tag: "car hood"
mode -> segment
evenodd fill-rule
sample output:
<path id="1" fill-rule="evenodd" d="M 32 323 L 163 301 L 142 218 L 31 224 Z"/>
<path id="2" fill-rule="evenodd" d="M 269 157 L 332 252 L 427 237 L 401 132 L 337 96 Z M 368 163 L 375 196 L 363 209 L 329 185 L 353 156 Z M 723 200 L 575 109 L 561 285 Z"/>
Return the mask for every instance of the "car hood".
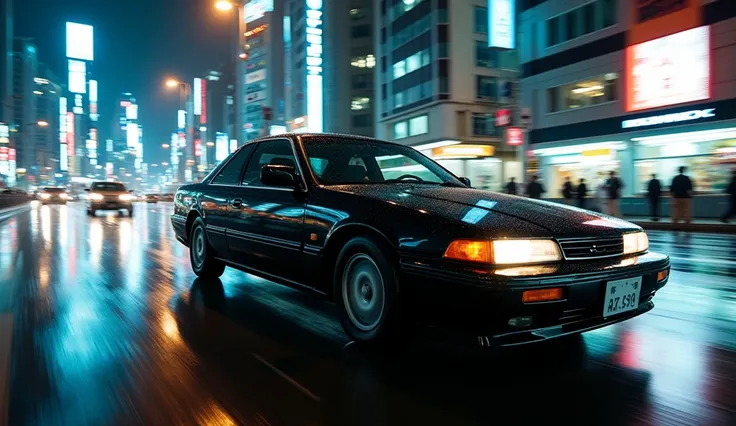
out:
<path id="1" fill-rule="evenodd" d="M 499 226 L 507 226 L 509 217 L 544 228 L 554 237 L 574 236 L 620 235 L 623 231 L 640 229 L 638 226 L 623 220 L 581 209 L 556 203 L 468 188 L 447 187 L 405 184 L 394 184 L 389 187 L 385 185 L 352 185 L 343 189 L 369 198 L 398 204 L 408 208 L 419 209 L 449 217 L 455 220 L 480 227 L 486 230 L 498 230 Z"/>

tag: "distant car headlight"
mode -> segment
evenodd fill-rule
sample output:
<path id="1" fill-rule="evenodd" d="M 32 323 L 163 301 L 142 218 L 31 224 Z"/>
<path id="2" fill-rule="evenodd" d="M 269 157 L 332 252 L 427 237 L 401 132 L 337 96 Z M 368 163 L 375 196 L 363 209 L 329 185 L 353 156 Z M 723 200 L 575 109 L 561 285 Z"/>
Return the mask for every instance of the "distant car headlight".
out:
<path id="1" fill-rule="evenodd" d="M 89 199 L 95 201 L 99 201 L 104 199 L 104 197 L 102 194 L 96 193 L 92 193 L 89 195 Z"/>
<path id="2" fill-rule="evenodd" d="M 517 264 L 530 264 L 552 262 L 562 260 L 562 254 L 558 244 L 554 240 L 536 239 L 504 239 L 502 240 L 456 240 L 451 243 L 446 250 L 443 257 L 449 259 L 502 265 Z"/>
<path id="3" fill-rule="evenodd" d="M 68 199 L 68 195 L 65 193 L 61 193 L 60 196 L 60 198 L 64 199 Z"/>
<path id="4" fill-rule="evenodd" d="M 649 241 L 646 232 L 638 232 L 628 233 L 623 235 L 624 249 L 624 253 L 625 255 L 641 253 L 646 252 L 649 248 Z"/>
<path id="5" fill-rule="evenodd" d="M 46 193 L 41 193 L 40 196 L 42 199 L 48 199 L 52 196 L 50 194 Z"/>
<path id="6" fill-rule="evenodd" d="M 122 194 L 119 196 L 119 200 L 124 201 L 130 201 L 134 199 L 134 196 L 133 196 L 129 194 Z"/>

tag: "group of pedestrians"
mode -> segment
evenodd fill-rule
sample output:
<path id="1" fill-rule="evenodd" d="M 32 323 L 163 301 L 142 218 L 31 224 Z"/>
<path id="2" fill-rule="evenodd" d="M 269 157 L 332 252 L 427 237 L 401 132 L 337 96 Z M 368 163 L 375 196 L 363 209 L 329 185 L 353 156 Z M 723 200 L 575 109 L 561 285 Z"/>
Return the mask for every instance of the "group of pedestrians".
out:
<path id="1" fill-rule="evenodd" d="M 686 175 L 687 169 L 684 165 L 678 168 L 678 175 L 673 178 L 669 190 L 672 197 L 672 220 L 675 225 L 681 222 L 688 224 L 692 222 L 692 200 L 694 193 L 693 181 Z M 620 204 L 621 193 L 625 186 L 623 180 L 618 177 L 615 171 L 610 171 L 607 179 L 603 180 L 595 189 L 595 197 L 598 201 L 598 206 L 600 211 L 615 217 L 621 217 Z M 576 205 L 581 208 L 587 208 L 588 195 L 590 191 L 584 178 L 579 179 L 576 186 L 570 177 L 566 177 L 561 190 L 564 202 L 569 205 Z M 665 191 L 656 174 L 652 174 L 647 186 L 647 192 L 646 196 L 649 202 L 651 220 L 660 221 L 660 211 L 661 199 Z M 729 197 L 729 208 L 722 217 L 722 221 L 726 223 L 736 215 L 736 168 L 732 173 L 732 179 L 725 192 Z M 526 186 L 525 195 L 531 198 L 539 199 L 547 191 L 539 181 L 538 176 L 534 175 Z M 505 193 L 513 195 L 519 195 L 519 189 L 515 179 L 511 178 L 505 187 Z"/>

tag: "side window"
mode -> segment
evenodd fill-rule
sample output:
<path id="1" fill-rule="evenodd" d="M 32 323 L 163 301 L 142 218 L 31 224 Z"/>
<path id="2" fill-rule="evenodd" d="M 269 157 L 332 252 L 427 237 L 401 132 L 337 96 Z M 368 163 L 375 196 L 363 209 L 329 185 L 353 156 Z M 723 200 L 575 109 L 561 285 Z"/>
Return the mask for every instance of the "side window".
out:
<path id="1" fill-rule="evenodd" d="M 261 168 L 265 165 L 270 164 L 291 166 L 295 168 L 297 175 L 299 172 L 290 142 L 284 139 L 268 141 L 258 143 L 254 153 L 246 168 L 242 183 L 243 185 L 252 186 L 261 186 L 260 178 Z"/>
<path id="2" fill-rule="evenodd" d="M 211 184 L 230 185 L 238 185 L 242 170 L 254 149 L 254 144 L 243 148 L 229 161 L 213 180 Z"/>

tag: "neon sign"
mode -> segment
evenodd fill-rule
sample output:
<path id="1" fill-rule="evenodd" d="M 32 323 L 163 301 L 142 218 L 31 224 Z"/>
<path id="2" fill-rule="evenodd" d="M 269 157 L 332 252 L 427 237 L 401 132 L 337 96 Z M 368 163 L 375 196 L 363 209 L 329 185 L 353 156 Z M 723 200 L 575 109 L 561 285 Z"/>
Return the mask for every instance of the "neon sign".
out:
<path id="1" fill-rule="evenodd" d="M 323 4 L 322 0 L 306 0 L 306 30 L 307 56 L 306 60 L 307 68 L 307 113 L 310 132 L 322 132 L 323 130 L 323 53 L 323 31 L 322 10 Z"/>
<path id="2" fill-rule="evenodd" d="M 715 117 L 715 108 L 707 108 L 709 109 L 694 110 L 678 113 L 673 113 L 634 119 L 624 120 L 621 125 L 623 129 L 632 128 L 650 126 L 668 123 L 674 123 Z"/>

